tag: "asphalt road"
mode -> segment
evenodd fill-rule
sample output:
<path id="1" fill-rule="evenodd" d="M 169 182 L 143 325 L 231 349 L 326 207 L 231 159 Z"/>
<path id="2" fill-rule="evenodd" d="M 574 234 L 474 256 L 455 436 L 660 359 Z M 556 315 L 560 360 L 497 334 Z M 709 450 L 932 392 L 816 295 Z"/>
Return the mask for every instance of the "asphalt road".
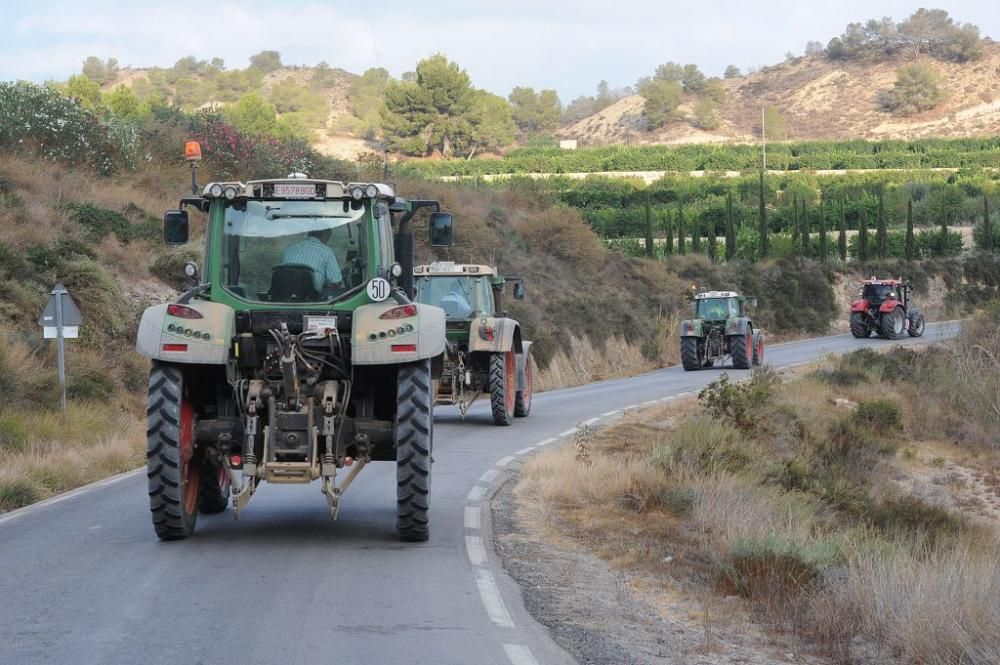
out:
<path id="1" fill-rule="evenodd" d="M 531 416 L 505 428 L 492 426 L 487 403 L 478 404 L 463 423 L 453 407 L 436 410 L 430 541 L 424 544 L 399 543 L 394 534 L 394 464 L 376 462 L 364 470 L 343 500 L 338 522 L 331 522 L 319 486 L 263 486 L 237 523 L 230 513 L 200 517 L 194 537 L 183 542 L 158 542 L 150 524 L 144 474 L 139 471 L 0 518 L 0 665 L 44 663 L 80 665 L 89 663 L 242 665 L 312 663 L 334 664 L 523 665 L 573 662 L 525 611 L 517 587 L 496 564 L 485 505 L 493 488 L 528 450 L 595 418 L 613 419 L 623 408 L 700 389 L 720 374 L 715 370 L 688 373 L 676 366 L 629 379 L 608 381 L 536 395 Z M 846 335 L 784 344 L 766 349 L 766 362 L 783 367 L 862 347 L 893 344 L 882 340 L 857 341 Z M 925 338 L 898 343 L 923 343 L 954 334 L 958 324 L 929 324 Z"/>

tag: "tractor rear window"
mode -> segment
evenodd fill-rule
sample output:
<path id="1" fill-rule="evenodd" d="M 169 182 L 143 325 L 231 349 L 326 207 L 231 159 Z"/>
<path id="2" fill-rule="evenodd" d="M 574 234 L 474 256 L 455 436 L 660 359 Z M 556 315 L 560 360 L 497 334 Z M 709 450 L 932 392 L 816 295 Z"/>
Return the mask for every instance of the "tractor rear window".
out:
<path id="1" fill-rule="evenodd" d="M 739 310 L 739 304 L 735 298 L 706 298 L 697 301 L 697 317 L 702 319 L 715 320 L 721 320 L 740 315 Z"/>
<path id="2" fill-rule="evenodd" d="M 483 301 L 484 297 L 488 298 L 489 287 L 484 278 L 477 278 L 461 275 L 453 276 L 440 276 L 419 278 L 416 283 L 416 298 L 418 302 L 433 305 L 444 309 L 447 318 L 458 319 L 470 318 L 477 314 L 486 316 L 491 314 Z"/>
<path id="3" fill-rule="evenodd" d="M 327 302 L 362 285 L 369 271 L 367 264 L 368 251 L 364 223 L 367 206 L 354 207 L 347 201 L 247 201 L 243 210 L 228 204 L 225 210 L 221 285 L 233 294 L 250 301 L 291 303 L 304 302 Z"/>
<path id="4" fill-rule="evenodd" d="M 863 288 L 862 298 L 872 301 L 881 301 L 891 296 L 889 295 L 895 293 L 896 287 L 889 285 L 866 284 Z"/>

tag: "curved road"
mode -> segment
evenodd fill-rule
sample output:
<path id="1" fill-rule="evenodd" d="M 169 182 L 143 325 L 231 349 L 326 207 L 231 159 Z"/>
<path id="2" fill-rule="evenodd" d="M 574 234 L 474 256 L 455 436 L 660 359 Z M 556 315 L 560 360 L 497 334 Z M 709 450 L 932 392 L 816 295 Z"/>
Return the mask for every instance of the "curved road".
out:
<path id="1" fill-rule="evenodd" d="M 144 474 L 136 471 L 0 517 L 0 665 L 44 663 L 73 665 L 107 663 L 240 665 L 309 663 L 447 665 L 542 665 L 574 662 L 525 611 L 516 584 L 503 573 L 493 553 L 488 510 L 481 509 L 519 456 L 571 434 L 574 427 L 595 418 L 614 418 L 623 408 L 699 389 L 718 376 L 720 371 L 686 372 L 676 366 L 629 379 L 608 381 L 536 395 L 532 416 L 504 429 L 489 424 L 488 403 L 479 404 L 463 423 L 451 407 L 437 410 L 430 542 L 418 544 L 398 543 L 394 531 L 394 464 L 382 463 L 367 467 L 344 498 L 338 522 L 331 522 L 319 486 L 263 486 L 237 524 L 229 513 L 200 517 L 195 536 L 185 542 L 158 542 L 150 526 Z M 784 367 L 864 346 L 885 346 L 891 342 L 836 336 L 769 347 L 766 362 Z M 924 343 L 955 334 L 957 323 L 929 324 L 925 338 L 898 343 Z"/>

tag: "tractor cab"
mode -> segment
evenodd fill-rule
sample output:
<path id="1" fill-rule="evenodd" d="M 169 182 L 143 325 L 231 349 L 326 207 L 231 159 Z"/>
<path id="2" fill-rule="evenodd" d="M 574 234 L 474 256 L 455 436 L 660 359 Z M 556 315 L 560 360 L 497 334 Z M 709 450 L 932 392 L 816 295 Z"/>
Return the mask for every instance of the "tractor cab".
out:
<path id="1" fill-rule="evenodd" d="M 850 329 L 853 336 L 860 339 L 867 338 L 874 332 L 887 339 L 899 339 L 905 333 L 915 337 L 923 334 L 925 323 L 923 314 L 911 301 L 912 284 L 900 278 L 894 279 L 878 279 L 874 276 L 870 279 L 862 281 L 858 293 L 858 299 L 852 303 L 850 313 Z"/>

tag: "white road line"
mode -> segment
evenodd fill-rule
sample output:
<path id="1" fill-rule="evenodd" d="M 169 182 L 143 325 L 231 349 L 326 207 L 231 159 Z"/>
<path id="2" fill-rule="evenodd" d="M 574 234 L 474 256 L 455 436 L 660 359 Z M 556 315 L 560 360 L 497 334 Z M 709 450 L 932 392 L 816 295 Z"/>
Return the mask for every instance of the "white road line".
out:
<path id="1" fill-rule="evenodd" d="M 659 401 L 657 400 L 649 400 L 644 402 L 643 402 L 639 405 L 642 406 L 647 406 L 655 404 Z"/>
<path id="2" fill-rule="evenodd" d="M 472 501 L 481 501 L 485 496 L 487 488 L 477 485 L 476 484 L 469 492 L 467 496 L 467 500 Z"/>
<path id="3" fill-rule="evenodd" d="M 565 432 L 561 432 L 558 436 L 560 438 L 566 437 L 574 434 L 577 432 L 577 428 L 575 427 L 564 431 Z"/>
<path id="4" fill-rule="evenodd" d="M 509 644 L 504 643 L 503 647 L 512 665 L 539 665 L 529 648 L 523 645 Z"/>
<path id="5" fill-rule="evenodd" d="M 639 405 L 635 404 L 634 405 L 630 405 L 625 407 L 623 407 L 622 411 L 624 412 L 637 409 Z"/>
<path id="6" fill-rule="evenodd" d="M 557 441 L 559 439 L 556 437 L 551 437 L 541 441 L 536 444 L 537 447 L 540 447 L 548 445 Z"/>
<path id="7" fill-rule="evenodd" d="M 530 446 L 515 452 L 513 456 L 519 456 L 524 455 L 534 450 L 535 446 Z"/>
<path id="8" fill-rule="evenodd" d="M 465 539 L 467 552 L 470 562 L 475 566 L 485 566 L 487 562 L 487 558 L 483 540 L 480 536 L 466 536 Z"/>
<path id="9" fill-rule="evenodd" d="M 609 417 L 617 414 L 621 411 L 619 410 L 614 410 L 606 412 L 605 412 L 599 415 L 602 417 Z"/>
<path id="10" fill-rule="evenodd" d="M 505 456 L 496 462 L 495 466 L 500 467 L 504 467 L 511 463 L 511 462 L 515 460 L 515 456 Z"/>
<path id="11" fill-rule="evenodd" d="M 491 621 L 501 627 L 510 628 L 514 627 L 513 621 L 503 601 L 493 575 L 491 571 L 481 568 L 475 568 L 476 584 L 483 604 Z"/>
<path id="12" fill-rule="evenodd" d="M 466 506 L 464 510 L 464 524 L 465 528 L 477 530 L 481 528 L 481 509 L 477 506 Z"/>
<path id="13" fill-rule="evenodd" d="M 0 524 L 12 521 L 20 517 L 36 511 L 82 495 L 96 489 L 114 484 L 145 472 L 145 467 L 116 475 L 56 496 L 4 514 L 0 516 Z"/>
<path id="14" fill-rule="evenodd" d="M 491 468 L 485 472 L 480 476 L 479 481 L 484 484 L 489 484 L 499 475 L 500 471 L 494 468 Z"/>
<path id="15" fill-rule="evenodd" d="M 657 401 L 661 403 L 668 402 L 674 399 L 674 396 L 667 396 L 669 397 L 665 397 L 658 400 Z"/>
<path id="16" fill-rule="evenodd" d="M 599 417 L 595 417 L 587 420 L 582 423 L 583 426 L 590 426 L 596 424 L 600 419 Z"/>

